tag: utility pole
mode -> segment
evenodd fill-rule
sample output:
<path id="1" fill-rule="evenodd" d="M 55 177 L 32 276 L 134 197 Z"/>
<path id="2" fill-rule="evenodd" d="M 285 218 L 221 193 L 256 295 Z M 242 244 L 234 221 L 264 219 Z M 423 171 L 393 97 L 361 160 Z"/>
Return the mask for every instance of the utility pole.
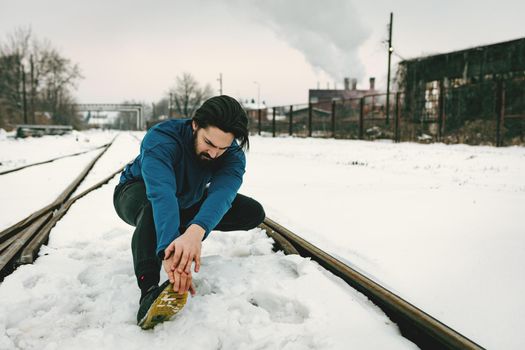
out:
<path id="1" fill-rule="evenodd" d="M 393 18 L 393 14 L 391 11 L 390 16 L 389 32 L 388 51 L 388 63 L 387 84 L 386 109 L 386 122 L 387 126 L 389 124 L 389 120 L 390 104 L 389 105 L 390 99 L 390 86 L 391 64 L 391 56 L 393 51 L 392 42 L 392 36 Z"/>
<path id="2" fill-rule="evenodd" d="M 24 124 L 28 124 L 27 111 L 27 107 L 26 88 L 26 77 L 25 68 L 23 64 L 21 64 L 22 81 L 23 105 L 23 112 Z"/>
<path id="3" fill-rule="evenodd" d="M 35 85 L 34 66 L 33 55 L 30 55 L 30 69 L 31 89 L 31 94 L 30 98 L 31 102 L 31 113 L 32 123 L 36 125 L 36 120 L 35 113 L 36 115 L 35 106 Z"/>
<path id="4" fill-rule="evenodd" d="M 219 81 L 219 95 L 223 95 L 223 82 L 222 73 L 220 73 L 218 78 L 217 81 Z"/>

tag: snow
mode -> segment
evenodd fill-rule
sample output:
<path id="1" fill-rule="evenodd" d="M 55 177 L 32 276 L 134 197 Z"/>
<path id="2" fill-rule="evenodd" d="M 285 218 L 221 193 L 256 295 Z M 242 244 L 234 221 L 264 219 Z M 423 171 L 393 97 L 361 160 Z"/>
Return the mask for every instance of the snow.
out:
<path id="1" fill-rule="evenodd" d="M 0 230 L 4 229 L 26 217 L 35 211 L 53 202 L 87 165 L 101 150 L 96 150 L 76 157 L 66 158 L 45 164 L 2 175 L 0 181 L 0 201 L 10 205 L 3 205 L 2 214 L 0 217 Z"/>
<path id="2" fill-rule="evenodd" d="M 66 155 L 90 150 L 107 143 L 116 135 L 114 131 L 94 131 L 79 132 L 74 131 L 70 134 L 59 136 L 46 136 L 35 138 L 8 138 L 5 133 L 0 139 L 1 150 L 0 153 L 0 172 Z"/>
<path id="3" fill-rule="evenodd" d="M 73 195 L 79 194 L 93 185 L 106 178 L 111 173 L 117 170 L 133 160 L 139 154 L 139 143 L 143 135 L 143 132 L 132 132 L 130 133 L 123 134 L 116 138 L 112 145 L 100 159 L 95 164 L 84 180 L 75 191 Z"/>
<path id="4" fill-rule="evenodd" d="M 0 129 L 0 141 L 5 141 L 7 139 L 8 135 L 8 134 L 5 129 L 1 128 Z"/>
<path id="5" fill-rule="evenodd" d="M 3 211 L 0 217 L 0 230 L 7 228 L 39 209 L 53 202 L 87 165 L 94 158 L 100 153 L 102 149 L 93 149 L 111 141 L 116 136 L 114 132 L 98 132 L 75 133 L 63 136 L 46 136 L 39 138 L 15 139 L 0 141 L 1 146 L 0 157 L 4 166 L 0 166 L 0 171 L 47 160 L 64 155 L 92 150 L 84 154 L 73 157 L 62 158 L 53 162 L 40 165 L 1 175 L 0 182 L 0 201 L 10 205 L 3 205 Z M 109 175 L 107 169 L 105 175 Z"/>
<path id="6" fill-rule="evenodd" d="M 268 216 L 332 254 L 486 348 L 522 349 L 525 345 L 522 329 L 525 322 L 524 282 L 525 250 L 523 211 L 525 204 L 525 147 L 494 148 L 456 145 L 350 141 L 346 140 L 252 137 L 242 192 L 262 202 Z M 112 206 L 112 191 L 118 179 L 78 201 L 53 230 L 48 246 L 44 246 L 35 265 L 22 266 L 0 284 L 0 349 L 65 349 L 169 347 L 243 349 L 380 349 L 414 348 L 383 313 L 366 298 L 310 260 L 271 252 L 271 241 L 258 229 L 240 232 L 213 232 L 203 245 L 203 268 L 195 276 L 198 293 L 174 320 L 157 326 L 153 331 L 141 331 L 135 323 L 139 294 L 133 274 L 130 249 L 131 228 L 117 217 Z M 99 151 L 86 154 L 0 176 L 0 194 L 3 205 L 0 223 L 2 229 L 52 200 Z M 70 136 L 20 140 L 0 139 L 0 161 L 11 166 L 43 160 L 108 142 L 115 135 L 107 132 L 91 132 Z M 132 159 L 138 152 L 141 133 L 122 133 L 77 191 L 87 188 Z M 82 146 L 84 137 L 90 139 L 89 146 Z"/>
<path id="7" fill-rule="evenodd" d="M 117 217 L 112 206 L 113 189 L 119 179 L 117 175 L 109 184 L 79 200 L 53 230 L 48 245 L 43 247 L 35 264 L 22 266 L 0 284 L 0 349 L 93 349 L 172 347 L 175 340 L 177 347 L 204 349 L 276 349 L 327 349 L 368 348 L 411 349 L 417 347 L 400 336 L 397 327 L 374 305 L 362 295 L 309 259 L 272 252 L 270 239 L 259 229 L 236 232 L 215 232 L 204 242 L 201 272 L 195 275 L 197 294 L 174 320 L 160 325 L 151 331 L 142 331 L 135 323 L 139 294 L 133 274 L 130 247 L 130 240 L 133 229 Z M 124 134 L 117 138 L 114 144 L 103 157 L 84 187 L 97 182 L 106 167 L 106 175 L 127 162 L 139 151 L 136 135 Z M 49 168 L 34 167 L 17 172 L 21 183 L 31 177 L 34 183 L 46 184 Z M 3 186 L 4 200 L 9 203 L 17 194 L 16 182 L 10 180 L 10 186 Z M 56 169 L 71 168 L 70 164 L 53 162 Z M 28 153 L 41 152 L 36 148 L 25 147 Z M 10 222 L 3 211 L 2 222 Z M 18 211 L 25 215 L 26 209 L 18 206 Z M 8 179 L 0 176 L 0 185 Z M 21 150 L 16 156 L 23 158 Z"/>
<path id="8" fill-rule="evenodd" d="M 437 144 L 423 145 L 410 143 L 370 142 L 339 140 L 252 137 L 245 181 L 241 191 L 260 200 L 264 205 L 267 215 L 367 275 L 446 324 L 487 348 L 522 349 L 525 345 L 525 338 L 521 330 L 525 324 L 525 312 L 523 268 L 525 264 L 525 245 L 523 211 L 525 204 L 525 147 L 500 148 Z"/>

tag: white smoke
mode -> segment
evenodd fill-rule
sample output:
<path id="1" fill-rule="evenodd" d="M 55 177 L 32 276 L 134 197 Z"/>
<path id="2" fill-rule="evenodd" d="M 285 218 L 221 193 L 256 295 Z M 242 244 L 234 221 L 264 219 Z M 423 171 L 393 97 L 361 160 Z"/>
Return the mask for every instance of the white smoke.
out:
<path id="1" fill-rule="evenodd" d="M 322 70 L 338 81 L 349 76 L 361 79 L 364 75 L 364 67 L 358 56 L 358 49 L 365 41 L 370 33 L 363 25 L 358 14 L 349 0 L 302 0 L 229 0 L 239 9 L 243 9 L 255 20 L 270 27 L 275 33 L 292 47 L 303 53 L 306 59 L 314 68 Z"/>

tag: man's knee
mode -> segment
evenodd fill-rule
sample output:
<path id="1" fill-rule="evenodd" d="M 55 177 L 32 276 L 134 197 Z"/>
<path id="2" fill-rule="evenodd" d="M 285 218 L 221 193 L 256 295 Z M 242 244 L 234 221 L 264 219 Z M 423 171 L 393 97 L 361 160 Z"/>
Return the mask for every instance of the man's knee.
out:
<path id="1" fill-rule="evenodd" d="M 265 212 L 263 206 L 259 202 L 254 199 L 245 196 L 246 199 L 244 203 L 244 207 L 243 209 L 245 224 L 245 229 L 251 229 L 256 227 L 263 222 L 265 216 Z"/>
<path id="2" fill-rule="evenodd" d="M 255 202 L 255 221 L 256 223 L 254 227 L 257 226 L 263 222 L 266 216 L 265 213 L 263 206 L 258 202 L 254 200 Z"/>
<path id="3" fill-rule="evenodd" d="M 262 206 L 258 201 L 240 194 L 238 194 L 233 203 L 230 209 L 215 228 L 216 230 L 223 231 L 248 230 L 255 228 L 261 223 L 262 223 L 265 217 L 265 212 Z"/>
<path id="4" fill-rule="evenodd" d="M 135 226 L 138 224 L 139 217 L 141 217 L 145 214 L 143 212 L 148 209 L 151 211 L 151 206 L 147 198 L 144 183 L 141 181 L 136 181 L 122 185 L 118 185 L 115 189 L 114 196 L 114 206 L 117 213 L 120 218 L 130 225 Z M 150 208 L 147 208 L 148 204 Z"/>

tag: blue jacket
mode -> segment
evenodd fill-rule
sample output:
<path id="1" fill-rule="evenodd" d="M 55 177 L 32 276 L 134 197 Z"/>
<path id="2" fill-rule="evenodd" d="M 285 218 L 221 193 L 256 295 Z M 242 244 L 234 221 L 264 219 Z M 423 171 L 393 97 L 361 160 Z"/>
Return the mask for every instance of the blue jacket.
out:
<path id="1" fill-rule="evenodd" d="M 203 166 L 199 163 L 195 152 L 192 126 L 190 119 L 177 119 L 160 123 L 151 128 L 146 134 L 141 144 L 140 153 L 134 161 L 126 166 L 120 178 L 120 184 L 132 180 L 142 179 L 145 183 L 147 198 L 152 204 L 157 240 L 157 254 L 165 249 L 173 240 L 179 236 L 180 218 L 179 210 L 190 207 L 202 199 L 207 184 L 209 184 L 207 196 L 198 213 L 188 225 L 197 224 L 205 229 L 205 238 L 209 233 L 219 222 L 230 207 L 241 185 L 246 163 L 245 154 L 234 139 L 230 148 L 220 157 L 212 168 Z"/>

